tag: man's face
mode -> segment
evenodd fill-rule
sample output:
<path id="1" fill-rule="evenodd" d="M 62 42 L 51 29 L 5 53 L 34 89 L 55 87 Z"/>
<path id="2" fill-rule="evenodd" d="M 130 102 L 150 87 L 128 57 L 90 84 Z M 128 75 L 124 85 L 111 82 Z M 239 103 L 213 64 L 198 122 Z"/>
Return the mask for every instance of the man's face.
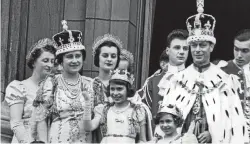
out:
<path id="1" fill-rule="evenodd" d="M 174 66 L 180 65 L 186 62 L 188 55 L 189 47 L 186 40 L 181 40 L 177 38 L 171 41 L 170 47 L 167 47 L 167 49 L 166 53 L 168 54 L 169 58 L 169 63 Z"/>
<path id="2" fill-rule="evenodd" d="M 237 40 L 235 40 L 234 43 L 234 58 L 237 65 L 241 67 L 250 62 L 250 39 L 249 41 L 245 41 L 241 42 Z"/>
<path id="3" fill-rule="evenodd" d="M 210 57 L 212 50 L 213 52 L 214 44 L 211 43 L 207 41 L 198 41 L 196 42 L 191 42 L 190 44 L 191 52 L 193 60 L 194 63 L 198 65 L 202 65 L 206 64 L 210 62 Z"/>

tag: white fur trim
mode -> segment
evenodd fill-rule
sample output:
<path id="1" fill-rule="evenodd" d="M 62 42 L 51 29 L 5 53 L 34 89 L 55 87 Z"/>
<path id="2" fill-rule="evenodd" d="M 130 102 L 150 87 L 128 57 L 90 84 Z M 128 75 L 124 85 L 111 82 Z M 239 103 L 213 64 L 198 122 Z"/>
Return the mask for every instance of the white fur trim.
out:
<path id="1" fill-rule="evenodd" d="M 226 61 L 222 60 L 221 59 L 217 65 L 219 67 L 224 67 L 228 65 L 228 63 Z"/>

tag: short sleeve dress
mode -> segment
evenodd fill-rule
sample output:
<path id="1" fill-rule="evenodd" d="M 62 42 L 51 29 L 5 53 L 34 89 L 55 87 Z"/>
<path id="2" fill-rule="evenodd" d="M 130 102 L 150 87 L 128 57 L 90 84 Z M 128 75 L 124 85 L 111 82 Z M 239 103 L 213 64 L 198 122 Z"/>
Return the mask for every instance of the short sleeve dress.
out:
<path id="1" fill-rule="evenodd" d="M 24 105 L 22 117 L 22 123 L 24 127 L 24 129 L 19 129 L 14 131 L 14 135 L 12 141 L 12 143 L 16 143 L 21 142 L 25 139 L 25 142 L 31 142 L 35 140 L 36 138 L 34 127 L 35 124 L 33 118 L 32 120 L 33 104 L 32 106 L 34 98 L 35 99 L 37 90 L 33 89 L 30 89 L 30 87 L 29 83 L 24 82 L 27 80 L 21 81 L 14 80 L 8 85 L 6 89 L 6 93 L 5 100 L 9 106 L 22 103 Z"/>

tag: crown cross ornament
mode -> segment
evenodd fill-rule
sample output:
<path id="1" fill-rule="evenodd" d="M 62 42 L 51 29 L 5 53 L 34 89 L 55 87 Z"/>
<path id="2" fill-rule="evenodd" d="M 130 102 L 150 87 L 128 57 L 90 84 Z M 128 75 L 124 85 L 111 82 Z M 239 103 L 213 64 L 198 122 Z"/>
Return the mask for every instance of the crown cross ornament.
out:
<path id="1" fill-rule="evenodd" d="M 113 79 L 118 80 L 122 80 L 128 82 L 132 85 L 133 85 L 134 79 L 134 78 L 133 74 L 131 74 L 125 69 L 115 69 L 117 70 L 113 70 L 111 73 L 111 80 L 115 80 Z"/>
<path id="2" fill-rule="evenodd" d="M 69 31 L 69 42 L 72 43 L 74 42 L 74 36 L 73 38 L 72 33 L 73 32 Z"/>
<path id="3" fill-rule="evenodd" d="M 202 13 L 204 12 L 204 0 L 198 0 L 196 1 L 197 7 L 197 14 L 189 17 L 186 21 L 187 29 L 189 33 L 189 36 L 187 40 L 188 43 L 196 41 L 209 41 L 213 43 L 214 45 L 216 42 L 216 40 L 214 36 L 214 32 L 216 20 L 215 19 L 212 15 Z"/>
<path id="4" fill-rule="evenodd" d="M 78 37 L 77 37 L 80 42 L 82 41 L 81 33 L 80 35 L 79 33 Z"/>
<path id="5" fill-rule="evenodd" d="M 63 44 L 63 40 L 60 36 L 59 38 L 59 42 L 61 43 L 62 46 Z"/>

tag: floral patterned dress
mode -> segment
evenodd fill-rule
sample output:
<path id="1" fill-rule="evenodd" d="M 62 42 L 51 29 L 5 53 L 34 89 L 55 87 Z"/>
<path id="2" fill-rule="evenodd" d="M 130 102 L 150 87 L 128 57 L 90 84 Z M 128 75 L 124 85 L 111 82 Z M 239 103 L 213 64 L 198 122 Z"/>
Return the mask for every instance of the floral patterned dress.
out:
<path id="1" fill-rule="evenodd" d="M 36 95 L 36 90 L 34 89 L 29 89 L 30 85 L 28 85 L 29 83 L 24 82 L 27 80 L 21 81 L 14 80 L 7 86 L 6 91 L 6 95 L 5 100 L 9 106 L 11 106 L 15 104 L 23 103 L 24 105 L 24 107 L 22 117 L 24 128 L 19 129 L 15 131 L 14 130 L 14 135 L 12 141 L 12 143 L 24 142 L 31 142 L 35 140 L 36 139 L 34 128 L 34 120 L 32 120 L 32 116 L 33 108 L 32 103 L 33 105 L 33 100 L 35 99 Z"/>
<path id="2" fill-rule="evenodd" d="M 83 115 L 85 110 L 84 107 L 84 98 L 81 92 L 87 92 L 87 94 L 91 95 L 91 102 L 93 107 L 92 79 L 87 77 L 81 76 L 80 81 L 80 85 L 77 93 L 77 89 L 75 94 L 69 90 L 64 80 L 63 76 L 60 74 L 53 77 L 49 77 L 44 83 L 39 92 L 40 92 L 35 102 L 38 102 L 34 105 L 38 105 L 36 108 L 36 121 L 40 121 L 46 118 L 52 118 L 52 122 L 50 128 L 48 141 L 51 143 L 87 143 L 91 142 L 91 133 L 84 131 L 83 124 Z M 39 103 L 41 104 L 36 104 Z"/>
<path id="3" fill-rule="evenodd" d="M 94 112 L 95 110 L 95 114 L 98 118 L 99 115 L 101 117 L 100 126 L 101 133 L 103 137 L 103 138 L 100 143 L 135 143 L 137 135 L 139 135 L 141 126 L 146 124 L 146 117 L 145 110 L 141 107 L 139 105 L 135 105 L 131 103 L 123 110 L 118 112 L 114 107 L 114 103 L 109 103 L 111 104 L 106 104 L 105 106 L 101 105 L 96 106 Z"/>
<path id="4" fill-rule="evenodd" d="M 95 79 L 94 77 L 93 83 L 94 99 L 94 106 L 97 106 L 99 104 L 103 104 L 108 102 L 112 102 L 112 98 L 110 97 L 108 97 L 107 92 L 107 88 L 97 76 Z"/>

